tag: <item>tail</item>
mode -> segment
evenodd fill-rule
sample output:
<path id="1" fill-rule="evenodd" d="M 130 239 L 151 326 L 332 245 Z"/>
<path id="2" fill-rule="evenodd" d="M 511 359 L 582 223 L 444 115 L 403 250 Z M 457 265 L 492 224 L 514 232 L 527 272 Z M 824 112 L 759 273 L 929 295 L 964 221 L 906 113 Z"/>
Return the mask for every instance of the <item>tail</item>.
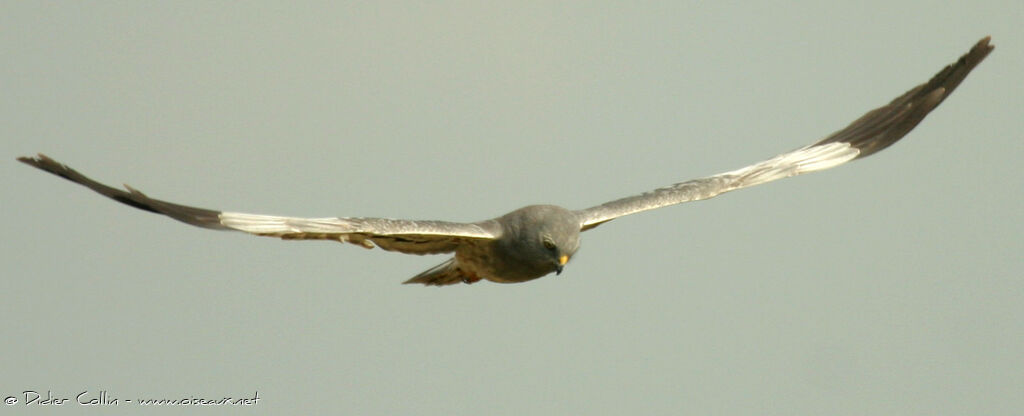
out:
<path id="1" fill-rule="evenodd" d="M 404 282 L 404 284 L 413 284 L 417 283 L 429 286 L 433 285 L 438 286 L 450 285 L 464 282 L 468 284 L 473 283 L 480 280 L 480 278 L 466 273 L 455 264 L 455 258 L 453 258 L 427 270 Z"/>

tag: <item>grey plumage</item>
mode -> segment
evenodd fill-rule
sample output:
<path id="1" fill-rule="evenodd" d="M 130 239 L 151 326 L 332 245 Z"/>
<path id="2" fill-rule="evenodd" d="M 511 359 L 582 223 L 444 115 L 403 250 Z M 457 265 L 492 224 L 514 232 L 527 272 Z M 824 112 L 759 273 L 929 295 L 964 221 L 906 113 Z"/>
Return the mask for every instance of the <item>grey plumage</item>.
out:
<path id="1" fill-rule="evenodd" d="M 849 161 L 871 155 L 891 145 L 906 135 L 932 110 L 937 107 L 992 50 L 988 37 L 984 37 L 956 62 L 947 66 L 928 81 L 908 91 L 884 106 L 870 111 L 844 128 L 813 144 L 737 170 L 675 184 L 639 195 L 619 199 L 576 212 L 583 218 L 582 228 L 586 230 L 617 217 L 680 203 L 705 199 L 730 191 L 804 173 L 827 169 Z"/>
<path id="2" fill-rule="evenodd" d="M 309 239 L 332 240 L 410 254 L 455 253 L 452 258 L 405 282 L 432 285 L 446 285 L 462 282 L 471 283 L 483 279 L 504 283 L 522 282 L 560 271 L 578 249 L 580 233 L 618 217 L 661 207 L 713 197 L 722 193 L 787 177 L 830 168 L 880 151 L 902 138 L 949 95 L 993 49 L 987 36 L 956 62 L 946 67 L 927 82 L 914 88 L 885 105 L 869 112 L 843 129 L 815 143 L 743 168 L 720 174 L 688 181 L 576 211 L 550 205 L 527 206 L 491 220 L 469 223 L 344 217 L 304 218 L 225 212 L 176 204 L 151 198 L 132 188 L 116 189 L 95 181 L 67 166 L 41 154 L 35 157 L 22 157 L 18 160 L 87 187 L 101 194 L 133 207 L 164 215 L 191 225 L 218 230 L 233 230 L 285 239 Z"/>

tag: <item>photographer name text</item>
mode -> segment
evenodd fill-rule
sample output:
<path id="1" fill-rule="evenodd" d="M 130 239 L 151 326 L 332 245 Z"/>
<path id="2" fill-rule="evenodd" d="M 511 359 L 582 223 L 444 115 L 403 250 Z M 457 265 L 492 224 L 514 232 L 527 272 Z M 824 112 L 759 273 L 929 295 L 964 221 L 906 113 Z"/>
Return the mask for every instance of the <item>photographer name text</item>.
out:
<path id="1" fill-rule="evenodd" d="M 19 395 L 9 395 L 5 397 L 4 404 L 9 405 L 40 406 L 64 406 L 68 405 L 97 406 L 139 405 L 148 406 L 252 406 L 257 405 L 260 398 L 257 391 L 250 397 L 223 397 L 211 399 L 191 396 L 182 398 L 161 399 L 153 398 L 137 398 L 133 399 L 113 397 L 110 393 L 104 390 L 96 391 L 83 391 L 73 395 L 58 395 L 49 390 L 42 392 L 31 390 L 25 390 Z"/>

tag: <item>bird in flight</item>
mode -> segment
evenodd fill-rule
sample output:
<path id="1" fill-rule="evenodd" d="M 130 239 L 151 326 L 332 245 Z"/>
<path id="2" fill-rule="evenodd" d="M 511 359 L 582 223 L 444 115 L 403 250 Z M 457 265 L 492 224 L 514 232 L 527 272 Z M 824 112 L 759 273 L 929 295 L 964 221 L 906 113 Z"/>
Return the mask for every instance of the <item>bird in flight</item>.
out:
<path id="1" fill-rule="evenodd" d="M 579 247 L 581 233 L 608 221 L 627 215 L 681 203 L 706 199 L 726 192 L 805 173 L 827 169 L 879 152 L 902 138 L 946 98 L 993 49 L 988 36 L 978 42 L 956 62 L 945 67 L 925 83 L 917 86 L 883 106 L 870 111 L 844 128 L 812 144 L 736 170 L 683 182 L 580 210 L 571 210 L 553 205 L 533 205 L 517 209 L 494 219 L 470 223 L 354 217 L 305 218 L 226 212 L 181 205 L 152 198 L 126 185 L 124 191 L 92 180 L 73 169 L 42 154 L 32 157 L 19 157 L 20 161 L 77 183 L 124 204 L 169 217 L 194 226 L 219 230 L 232 230 L 289 240 L 331 240 L 417 255 L 455 253 L 450 259 L 415 276 L 405 282 L 439 286 L 460 283 L 473 283 L 482 279 L 502 283 L 526 282 L 554 272 L 558 275 Z"/>

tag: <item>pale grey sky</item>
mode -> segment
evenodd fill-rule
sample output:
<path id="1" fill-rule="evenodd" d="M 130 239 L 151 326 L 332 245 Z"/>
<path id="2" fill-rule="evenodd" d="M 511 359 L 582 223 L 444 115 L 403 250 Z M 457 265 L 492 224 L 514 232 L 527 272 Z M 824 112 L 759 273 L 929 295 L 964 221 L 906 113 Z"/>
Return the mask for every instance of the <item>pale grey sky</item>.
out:
<path id="1" fill-rule="evenodd" d="M 0 138 L 4 277 L 0 313 L 6 322 L 0 353 L 0 397 L 32 389 L 68 398 L 87 390 L 122 399 L 245 396 L 259 390 L 261 401 L 250 412 L 282 414 L 875 414 L 1012 414 L 1024 407 L 1024 167 L 1023 5 L 1011 0 L 964 2 L 751 3 L 705 2 L 518 2 L 489 7 L 475 2 L 376 2 L 336 4 L 130 2 L 76 3 L 8 2 L 0 7 Z M 812 142 L 928 78 L 987 34 L 997 48 L 949 99 L 904 140 L 879 155 L 838 168 L 617 220 L 585 234 L 581 248 L 564 273 L 524 284 L 422 288 L 398 283 L 445 258 L 416 257 L 321 242 L 287 242 L 198 229 L 114 203 L 80 187 L 15 162 L 14 157 L 43 152 L 109 184 L 128 183 L 158 198 L 215 209 L 300 216 L 375 216 L 479 221 L 534 202 L 580 208 L 686 179 L 730 170 Z M 227 408 L 194 408 L 184 412 L 221 413 Z M 76 405 L 53 414 L 81 412 Z"/>

